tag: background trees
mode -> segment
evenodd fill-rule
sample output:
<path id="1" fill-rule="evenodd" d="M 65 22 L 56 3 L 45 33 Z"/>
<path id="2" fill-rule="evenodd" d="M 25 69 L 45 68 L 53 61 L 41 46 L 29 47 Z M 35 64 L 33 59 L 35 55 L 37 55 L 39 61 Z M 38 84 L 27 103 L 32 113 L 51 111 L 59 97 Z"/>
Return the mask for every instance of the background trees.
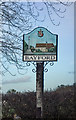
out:
<path id="1" fill-rule="evenodd" d="M 56 90 L 45 91 L 44 94 L 44 116 L 42 117 L 47 118 L 53 119 L 52 118 L 60 119 L 64 118 L 65 119 L 70 119 L 70 118 L 72 119 L 76 117 L 75 113 L 74 104 L 74 85 L 72 86 L 58 86 Z M 22 120 L 24 120 L 26 118 L 35 118 L 36 116 L 36 93 L 34 92 L 29 92 L 31 91 L 25 92 L 21 92 L 23 93 L 19 92 L 15 91 L 16 90 L 11 90 L 9 91 L 14 91 L 16 92 L 9 93 L 11 92 L 7 92 L 7 94 L 3 94 L 3 118 L 13 117 L 14 114 L 16 114 L 22 118 Z"/>
<path id="2" fill-rule="evenodd" d="M 3 56 L 0 56 L 0 62 L 2 67 L 1 72 L 4 76 L 5 72 L 8 72 L 13 75 L 9 69 L 9 68 L 11 65 L 15 65 L 18 71 L 19 72 L 27 66 L 22 62 L 23 44 L 23 34 L 28 32 L 34 28 L 37 24 L 35 23 L 40 22 L 44 22 L 48 14 L 49 18 L 53 25 L 58 26 L 59 26 L 60 22 L 61 21 L 57 21 L 54 16 L 56 16 L 61 19 L 62 18 L 64 18 L 64 14 L 66 11 L 66 7 L 71 5 L 72 4 L 68 2 L 64 2 L 64 3 L 59 0 L 57 0 L 54 2 L 49 2 L 46 0 L 47 1 L 37 2 L 0 2 L 0 9 L 1 7 L 0 15 L 1 19 L 0 24 L 0 54 Z M 44 13 L 44 9 L 48 10 L 47 11 L 46 14 Z"/>

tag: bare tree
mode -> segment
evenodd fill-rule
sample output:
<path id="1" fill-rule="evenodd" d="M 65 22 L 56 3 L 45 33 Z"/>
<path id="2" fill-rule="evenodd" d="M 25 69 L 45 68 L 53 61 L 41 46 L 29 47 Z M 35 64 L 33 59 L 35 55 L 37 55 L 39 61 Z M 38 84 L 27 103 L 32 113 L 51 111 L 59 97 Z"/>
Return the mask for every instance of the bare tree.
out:
<path id="1" fill-rule="evenodd" d="M 26 65 L 26 64 L 22 62 L 23 44 L 23 34 L 28 32 L 29 31 L 36 26 L 36 21 L 44 22 L 46 18 L 46 14 L 44 14 L 43 18 L 42 16 L 42 20 L 40 16 L 45 8 L 47 11 L 47 16 L 48 14 L 49 18 L 53 25 L 58 26 L 59 26 L 60 22 L 56 23 L 58 22 L 54 19 L 54 13 L 57 17 L 62 18 L 64 18 L 64 14 L 66 11 L 66 7 L 71 5 L 72 4 L 68 2 L 64 3 L 59 0 L 56 0 L 56 2 L 48 2 L 48 0 L 45 1 L 41 0 L 43 1 L 39 3 L 37 2 L 1 2 L 0 5 L 1 10 L 0 13 L 0 19 L 1 17 L 0 26 L 0 54 L 2 54 L 0 61 L 2 68 L 1 72 L 4 76 L 5 72 L 8 72 L 13 75 L 10 71 L 9 68 L 10 65 L 15 65 L 19 73 L 19 70 L 25 69 Z M 63 6 L 65 7 L 62 7 Z"/>

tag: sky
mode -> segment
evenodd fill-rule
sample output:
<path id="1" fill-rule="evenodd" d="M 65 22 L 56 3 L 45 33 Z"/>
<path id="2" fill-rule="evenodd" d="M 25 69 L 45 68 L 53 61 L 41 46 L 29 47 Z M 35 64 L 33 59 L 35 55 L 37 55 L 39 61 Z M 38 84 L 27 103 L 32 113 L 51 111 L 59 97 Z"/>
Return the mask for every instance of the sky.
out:
<path id="1" fill-rule="evenodd" d="M 43 16 L 44 18 L 43 13 L 45 13 L 46 15 L 45 20 L 44 22 L 36 21 L 35 25 L 33 29 L 37 27 L 44 27 L 48 29 L 51 32 L 58 35 L 58 61 L 53 63 L 55 64 L 52 66 L 51 67 L 49 63 L 46 67 L 48 69 L 48 73 L 44 72 L 44 90 L 56 89 L 57 87 L 58 86 L 63 84 L 64 85 L 72 85 L 74 82 L 74 4 L 73 4 L 69 7 L 67 7 L 67 11 L 65 13 L 65 17 L 61 19 L 60 19 L 55 15 L 53 13 L 53 16 L 56 21 L 56 22 L 60 21 L 60 25 L 58 26 L 53 25 L 48 16 L 47 13 L 47 11 L 45 8 L 44 10 L 40 15 L 40 20 Z M 20 75 L 16 70 L 16 67 L 11 65 L 10 70 L 12 73 L 16 73 L 16 76 L 12 76 L 8 73 L 4 74 L 6 75 L 2 77 L 2 92 L 4 92 L 4 93 L 11 89 L 15 89 L 15 90 L 23 92 L 24 91 L 36 91 L 36 73 L 33 73 L 32 70 L 34 67 L 35 69 L 34 64 L 33 66 L 31 62 L 31 64 L 28 68 L 27 66 L 25 72 L 24 70 L 24 75 Z M 37 3 L 37 6 L 42 7 L 44 7 L 43 4 L 41 4 Z"/>

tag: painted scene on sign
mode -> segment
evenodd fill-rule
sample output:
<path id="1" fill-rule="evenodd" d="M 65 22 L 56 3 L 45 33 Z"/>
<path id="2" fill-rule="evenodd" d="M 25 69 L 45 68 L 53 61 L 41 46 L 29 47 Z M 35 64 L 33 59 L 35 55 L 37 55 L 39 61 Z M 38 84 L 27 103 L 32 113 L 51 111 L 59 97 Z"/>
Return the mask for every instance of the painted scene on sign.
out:
<path id="1" fill-rule="evenodd" d="M 28 34 L 24 34 L 24 48 L 23 52 L 24 50 L 24 55 L 49 55 L 47 54 L 52 55 L 56 55 L 57 53 L 57 42 L 58 36 L 57 35 L 52 33 L 45 28 L 41 27 L 38 27 L 36 28 L 29 33 Z"/>

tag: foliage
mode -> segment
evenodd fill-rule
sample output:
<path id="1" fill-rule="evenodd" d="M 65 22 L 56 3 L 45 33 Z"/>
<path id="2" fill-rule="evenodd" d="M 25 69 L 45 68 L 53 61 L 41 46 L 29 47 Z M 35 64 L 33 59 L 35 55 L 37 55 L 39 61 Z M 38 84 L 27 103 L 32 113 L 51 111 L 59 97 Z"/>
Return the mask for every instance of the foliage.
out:
<path id="1" fill-rule="evenodd" d="M 72 119 L 76 117 L 74 106 L 74 86 L 66 86 L 60 85 L 62 86 L 58 86 L 56 90 L 45 91 L 44 93 L 44 97 L 43 102 L 44 100 L 44 118 L 52 118 L 56 119 L 55 118 L 59 119 L 64 118 L 64 119 L 66 118 L 70 119 L 71 117 Z M 30 91 L 28 92 L 22 92 L 24 93 L 17 92 L 13 93 L 15 92 L 8 94 L 10 93 L 3 94 L 3 119 L 4 117 L 8 118 L 8 116 L 14 117 L 13 116 L 13 114 L 16 114 L 22 118 L 22 119 L 27 118 L 35 118 L 36 116 L 36 93 L 34 92 L 30 92 Z M 4 103 L 5 101 L 5 105 Z"/>
<path id="2" fill-rule="evenodd" d="M 48 52 L 54 52 L 54 48 L 50 48 L 49 47 Z"/>
<path id="3" fill-rule="evenodd" d="M 56 46 L 53 47 L 55 48 L 52 47 L 48 49 L 48 52 L 56 52 Z"/>
<path id="4" fill-rule="evenodd" d="M 2 54 L 1 58 L 0 59 L 1 66 L 2 68 L 1 74 L 5 75 L 6 72 L 8 72 L 12 75 L 16 75 L 11 73 L 13 72 L 10 71 L 10 66 L 15 65 L 19 73 L 20 73 L 21 70 L 26 68 L 26 65 L 22 62 L 23 44 L 23 34 L 24 34 L 30 31 L 36 26 L 37 26 L 36 22 L 40 22 L 40 24 L 45 21 L 45 17 L 46 19 L 49 15 L 49 19 L 53 25 L 58 26 L 59 26 L 60 22 L 61 21 L 56 21 L 63 18 L 66 11 L 66 7 L 70 6 L 72 4 L 69 2 L 64 2 L 64 3 L 59 0 L 56 0 L 56 2 L 51 2 L 46 0 L 38 3 L 39 2 L 29 2 L 29 0 L 26 2 L 0 2 L 0 19 L 1 17 L 0 26 L 0 45 L 0 54 Z M 57 16 L 60 19 L 56 19 L 53 17 Z M 46 10 L 46 14 L 45 15 L 44 10 Z"/>
<path id="5" fill-rule="evenodd" d="M 43 52 L 39 49 L 36 49 L 36 52 Z"/>
<path id="6" fill-rule="evenodd" d="M 8 95 L 10 93 L 13 94 L 11 93 L 16 93 L 16 90 L 14 89 L 9 90 L 7 91 Z"/>
<path id="7" fill-rule="evenodd" d="M 24 53 L 28 48 L 28 46 L 26 42 L 24 40 Z"/>
<path id="8" fill-rule="evenodd" d="M 34 52 L 35 50 L 36 49 L 32 46 L 30 46 L 31 51 Z"/>

